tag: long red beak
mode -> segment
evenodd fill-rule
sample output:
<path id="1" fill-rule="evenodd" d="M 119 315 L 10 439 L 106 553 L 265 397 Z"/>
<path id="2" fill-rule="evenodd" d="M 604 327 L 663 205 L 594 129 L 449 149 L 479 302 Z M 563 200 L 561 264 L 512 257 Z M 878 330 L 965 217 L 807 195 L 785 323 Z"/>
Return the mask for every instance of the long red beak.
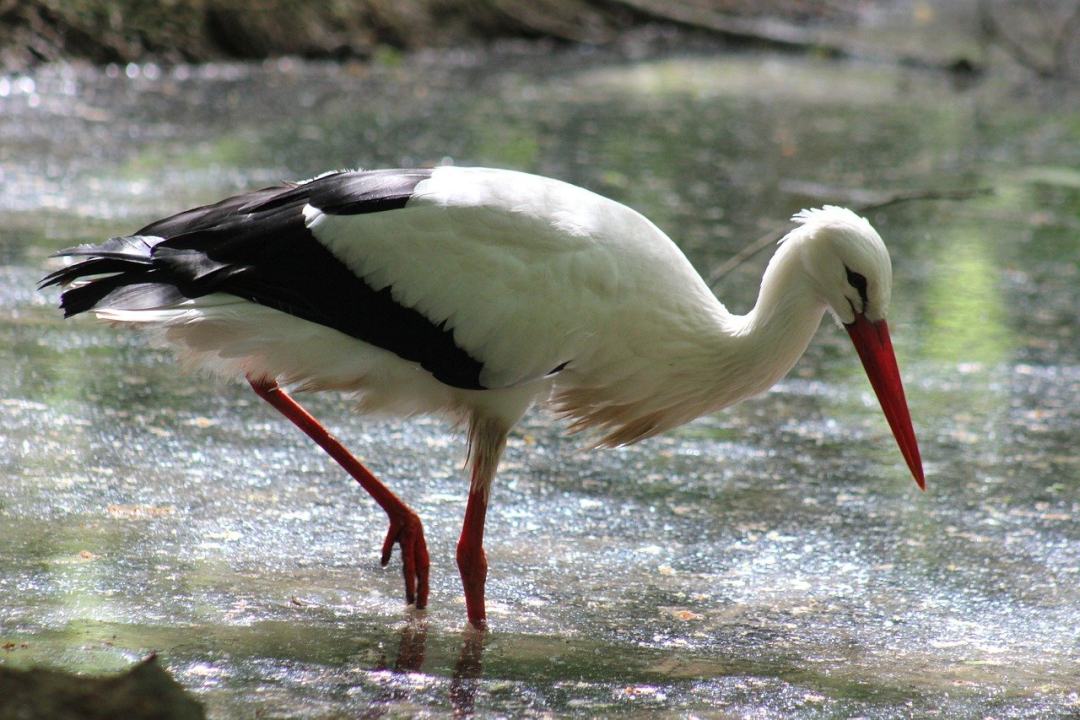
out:
<path id="1" fill-rule="evenodd" d="M 925 490 L 925 479 L 919 451 L 886 321 L 869 322 L 863 314 L 857 313 L 853 322 L 845 326 L 853 342 L 900 449 L 920 489 Z"/>

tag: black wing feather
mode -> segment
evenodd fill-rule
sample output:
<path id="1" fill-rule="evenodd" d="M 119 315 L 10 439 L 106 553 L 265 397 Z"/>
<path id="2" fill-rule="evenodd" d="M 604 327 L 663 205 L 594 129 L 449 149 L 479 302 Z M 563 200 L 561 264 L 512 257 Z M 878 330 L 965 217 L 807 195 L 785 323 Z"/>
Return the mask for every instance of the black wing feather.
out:
<path id="1" fill-rule="evenodd" d="M 302 210 L 309 204 L 328 214 L 348 215 L 404 209 L 417 183 L 430 176 L 431 170 L 382 170 L 334 173 L 305 183 L 266 188 L 191 210 L 149 224 L 133 236 L 111 239 L 98 246 L 82 246 L 59 254 L 88 258 L 44 277 L 41 287 L 90 278 L 88 283 L 64 291 L 60 303 L 68 316 L 94 309 L 150 309 L 171 306 L 182 300 L 222 291 L 340 331 L 418 363 L 445 384 L 467 389 L 483 389 L 479 377 L 484 365 L 454 343 L 453 332 L 445 327 L 445 318 L 433 319 L 394 301 L 391 287 L 374 289 L 317 240 L 306 227 Z"/>

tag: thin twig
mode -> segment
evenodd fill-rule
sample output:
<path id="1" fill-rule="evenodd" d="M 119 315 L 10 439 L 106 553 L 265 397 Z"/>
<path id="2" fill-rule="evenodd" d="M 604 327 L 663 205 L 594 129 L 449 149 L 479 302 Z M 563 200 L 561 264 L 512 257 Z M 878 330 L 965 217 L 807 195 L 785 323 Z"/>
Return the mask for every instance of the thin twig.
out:
<path id="1" fill-rule="evenodd" d="M 978 196 L 992 194 L 994 189 L 987 187 L 979 187 L 950 190 L 917 190 L 896 192 L 871 202 L 855 206 L 851 209 L 858 214 L 863 214 L 906 202 L 925 200 L 966 200 Z M 786 227 L 772 230 L 751 242 L 726 261 L 714 269 L 709 275 L 709 285 L 714 288 L 717 283 L 762 250 L 780 240 L 791 229 Z"/>
<path id="2" fill-rule="evenodd" d="M 983 31 L 990 40 L 995 41 L 1018 63 L 1044 78 L 1052 78 L 1059 74 L 1059 69 L 1055 64 L 1046 62 L 1032 53 L 1022 44 L 1013 39 L 1001 26 L 993 12 L 989 0 L 980 0 L 978 7 L 979 20 Z"/>
<path id="3" fill-rule="evenodd" d="M 993 194 L 994 190 L 990 187 L 963 188 L 951 190 L 945 189 L 928 189 L 897 192 L 875 201 L 857 206 L 854 210 L 859 213 L 865 213 L 875 211 L 892 205 L 906 202 L 928 200 L 943 200 L 960 201 Z"/>
<path id="4" fill-rule="evenodd" d="M 1063 75 L 1067 74 L 1069 67 L 1068 52 L 1072 43 L 1080 32 L 1080 0 L 1074 4 L 1071 13 L 1062 24 L 1055 40 L 1053 53 L 1055 66 L 1059 74 Z"/>
<path id="5" fill-rule="evenodd" d="M 772 230 L 748 244 L 710 273 L 708 284 L 714 289 L 718 282 L 762 250 L 778 241 L 789 230 L 786 228 Z"/>

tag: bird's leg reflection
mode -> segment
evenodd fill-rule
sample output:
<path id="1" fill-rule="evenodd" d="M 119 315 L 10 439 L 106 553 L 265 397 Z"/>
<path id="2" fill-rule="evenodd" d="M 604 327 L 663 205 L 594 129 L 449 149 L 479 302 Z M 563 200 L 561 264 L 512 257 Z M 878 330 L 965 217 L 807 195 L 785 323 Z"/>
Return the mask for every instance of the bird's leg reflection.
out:
<path id="1" fill-rule="evenodd" d="M 450 685 L 449 697 L 456 717 L 471 716 L 474 712 L 476 694 L 482 674 L 482 658 L 486 633 L 468 627 L 464 634 L 461 648 Z M 377 670 L 405 673 L 420 672 L 425 658 L 428 623 L 424 618 L 413 618 L 401 629 L 397 655 L 391 670 L 385 657 L 378 663 Z M 395 682 L 386 687 L 380 695 L 373 699 L 367 711 L 360 717 L 367 718 L 379 718 L 388 714 L 395 704 L 407 701 L 411 690 Z"/>
<path id="2" fill-rule="evenodd" d="M 425 618 L 409 618 L 405 626 L 401 629 L 397 655 L 392 668 L 389 667 L 385 656 L 381 657 L 375 668 L 376 671 L 390 671 L 394 673 L 404 673 L 419 672 L 424 661 L 427 632 L 427 622 Z M 380 692 L 373 697 L 366 711 L 359 716 L 364 720 L 372 720 L 386 716 L 396 704 L 408 701 L 410 690 L 395 680 L 386 684 Z"/>
<path id="3" fill-rule="evenodd" d="M 486 633 L 472 628 L 467 628 L 464 634 L 463 643 L 455 669 L 450 689 L 450 698 L 455 716 L 464 716 L 473 714 L 477 689 L 482 673 L 482 665 L 483 645 Z"/>
<path id="4" fill-rule="evenodd" d="M 394 664 L 394 671 L 399 672 L 419 672 L 424 661 L 427 633 L 428 628 L 426 619 L 420 618 L 414 618 L 409 620 L 401 632 L 397 657 Z"/>

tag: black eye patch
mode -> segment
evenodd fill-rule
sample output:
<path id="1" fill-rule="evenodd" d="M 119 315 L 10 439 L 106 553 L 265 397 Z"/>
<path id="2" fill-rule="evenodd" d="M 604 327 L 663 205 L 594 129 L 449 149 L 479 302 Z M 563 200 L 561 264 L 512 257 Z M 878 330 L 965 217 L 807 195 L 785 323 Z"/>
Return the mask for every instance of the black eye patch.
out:
<path id="1" fill-rule="evenodd" d="M 864 312 L 868 303 L 867 286 L 867 280 L 865 276 L 853 271 L 845 266 L 847 280 L 851 286 L 856 289 L 862 301 Z"/>

